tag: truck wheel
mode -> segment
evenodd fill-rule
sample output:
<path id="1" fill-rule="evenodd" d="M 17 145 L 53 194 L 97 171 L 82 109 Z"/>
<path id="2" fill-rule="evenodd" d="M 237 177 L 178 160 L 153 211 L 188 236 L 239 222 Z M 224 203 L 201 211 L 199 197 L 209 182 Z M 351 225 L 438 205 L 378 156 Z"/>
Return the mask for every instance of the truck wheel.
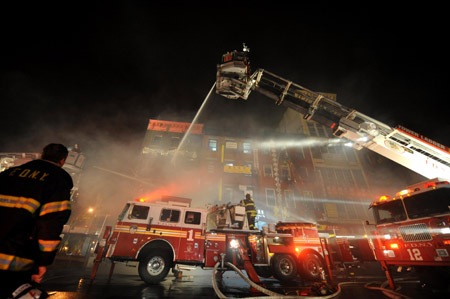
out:
<path id="1" fill-rule="evenodd" d="M 277 254 L 273 259 L 272 268 L 274 277 L 281 281 L 289 281 L 294 280 L 297 274 L 297 268 L 296 263 L 294 259 L 291 255 L 287 254 Z"/>
<path id="2" fill-rule="evenodd" d="M 322 263 L 316 254 L 310 253 L 308 253 L 301 257 L 300 258 L 300 263 L 299 261 L 301 277 L 306 280 L 313 281 L 317 281 L 321 279 L 321 271 L 323 267 Z"/>
<path id="3" fill-rule="evenodd" d="M 157 251 L 150 251 L 144 258 L 140 260 L 138 268 L 139 275 L 143 281 L 149 284 L 154 284 L 159 282 L 163 280 L 167 275 L 172 265 L 169 254 L 162 252 L 158 253 Z"/>

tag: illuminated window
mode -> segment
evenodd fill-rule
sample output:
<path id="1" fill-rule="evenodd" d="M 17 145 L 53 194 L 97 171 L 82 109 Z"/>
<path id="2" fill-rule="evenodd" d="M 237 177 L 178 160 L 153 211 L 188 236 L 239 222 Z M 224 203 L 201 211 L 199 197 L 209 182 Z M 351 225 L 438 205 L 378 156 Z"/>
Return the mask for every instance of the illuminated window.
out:
<path id="1" fill-rule="evenodd" d="M 243 145 L 243 153 L 248 154 L 252 153 L 251 152 L 251 143 L 247 142 L 244 142 Z"/>
<path id="2" fill-rule="evenodd" d="M 217 139 L 209 139 L 208 148 L 209 150 L 213 151 L 217 151 Z"/>

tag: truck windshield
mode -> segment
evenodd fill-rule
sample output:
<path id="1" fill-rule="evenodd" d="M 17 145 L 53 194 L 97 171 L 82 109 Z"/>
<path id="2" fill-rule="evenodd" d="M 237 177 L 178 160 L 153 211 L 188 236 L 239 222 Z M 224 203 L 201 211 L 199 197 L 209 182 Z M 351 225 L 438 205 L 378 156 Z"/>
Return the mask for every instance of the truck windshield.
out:
<path id="1" fill-rule="evenodd" d="M 406 214 L 402 202 L 399 200 L 394 200 L 396 201 L 387 202 L 373 207 L 373 212 L 375 220 L 377 224 L 389 223 L 406 220 Z"/>
<path id="2" fill-rule="evenodd" d="M 420 193 L 404 199 L 407 212 L 410 218 L 413 219 L 438 215 L 443 214 L 450 214 L 450 188 L 440 188 L 432 191 Z"/>

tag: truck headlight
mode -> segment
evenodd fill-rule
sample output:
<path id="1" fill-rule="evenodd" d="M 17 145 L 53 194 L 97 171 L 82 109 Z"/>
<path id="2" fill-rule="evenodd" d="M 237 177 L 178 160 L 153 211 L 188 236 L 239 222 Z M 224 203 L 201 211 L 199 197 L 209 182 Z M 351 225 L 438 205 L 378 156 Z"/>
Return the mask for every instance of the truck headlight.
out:
<path id="1" fill-rule="evenodd" d="M 230 248 L 234 249 L 238 248 L 239 242 L 235 239 L 231 239 L 229 244 L 230 246 Z"/>
<path id="2" fill-rule="evenodd" d="M 440 231 L 441 234 L 450 234 L 450 227 L 444 227 L 446 228 L 441 228 Z"/>

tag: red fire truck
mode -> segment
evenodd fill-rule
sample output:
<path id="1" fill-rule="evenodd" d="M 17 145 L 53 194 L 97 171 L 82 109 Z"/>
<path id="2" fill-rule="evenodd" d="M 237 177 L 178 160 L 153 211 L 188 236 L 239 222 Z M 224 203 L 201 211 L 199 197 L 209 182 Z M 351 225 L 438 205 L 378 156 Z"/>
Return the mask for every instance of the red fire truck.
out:
<path id="1" fill-rule="evenodd" d="M 377 260 L 380 261 L 393 287 L 393 281 L 389 266 L 398 266 L 400 271 L 403 267 L 415 267 L 420 276 L 422 282 L 436 286 L 447 286 L 450 276 L 450 185 L 448 181 L 436 179 L 432 179 L 424 182 L 412 185 L 392 196 L 384 196 L 371 204 L 376 224 L 376 230 L 372 232 L 372 244 Z"/>
<path id="2" fill-rule="evenodd" d="M 371 205 L 376 221 L 376 231 L 372 233 L 373 248 L 377 258 L 382 264 L 393 289 L 394 285 L 390 271 L 390 266 L 415 267 L 418 272 L 423 273 L 422 278 L 429 277 L 424 283 L 437 281 L 447 288 L 450 275 L 450 260 L 448 251 L 450 250 L 450 191 L 448 183 L 450 179 L 450 148 L 402 126 L 391 127 L 357 111 L 263 69 L 259 69 L 250 75 L 249 49 L 245 46 L 242 52 L 235 51 L 225 54 L 221 64 L 217 65 L 216 93 L 230 99 L 247 99 L 252 91 L 254 90 L 275 101 L 275 104 L 284 106 L 300 113 L 308 120 L 312 120 L 330 128 L 335 137 L 348 139 L 355 149 L 367 148 L 395 162 L 416 172 L 430 180 L 413 186 L 391 198 L 384 197 Z"/>
<path id="3" fill-rule="evenodd" d="M 222 269 L 227 261 L 241 269 L 245 269 L 251 280 L 256 283 L 260 282 L 259 277 L 268 277 L 273 276 L 282 281 L 293 280 L 299 274 L 304 280 L 311 281 L 324 280 L 330 261 L 325 238 L 320 238 L 316 225 L 309 223 L 277 223 L 261 230 L 250 230 L 244 206 L 227 204 L 206 209 L 190 207 L 190 199 L 166 196 L 159 201 L 147 202 L 137 200 L 127 203 L 112 231 L 106 231 L 101 249 L 105 248 L 107 257 L 113 262 L 139 262 L 138 271 L 141 279 L 148 283 L 156 283 L 164 279 L 171 268 L 175 270 L 177 265 L 198 266 L 210 270 L 220 262 Z M 103 254 L 100 249 L 92 276 L 93 278 Z M 328 279 L 331 274 L 328 270 Z"/>

